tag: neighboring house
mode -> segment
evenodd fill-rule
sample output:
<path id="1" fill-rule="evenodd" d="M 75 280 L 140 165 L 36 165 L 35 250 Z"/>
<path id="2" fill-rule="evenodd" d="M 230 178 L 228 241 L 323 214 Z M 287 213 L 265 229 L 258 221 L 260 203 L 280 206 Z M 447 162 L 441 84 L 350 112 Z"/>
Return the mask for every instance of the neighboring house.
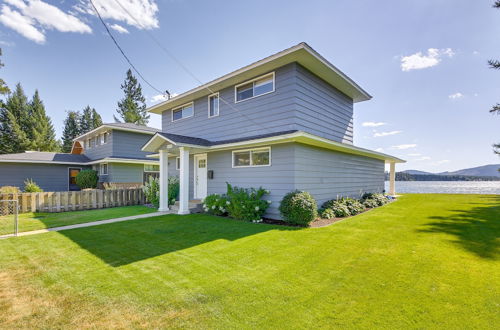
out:
<path id="1" fill-rule="evenodd" d="M 160 210 L 168 210 L 166 199 L 168 186 L 167 181 L 169 175 L 180 175 L 180 191 L 179 214 L 189 213 L 189 199 L 202 199 L 208 194 L 226 192 L 226 182 L 241 187 L 263 187 L 271 191 L 269 198 L 272 202 L 266 216 L 273 218 L 280 218 L 278 209 L 280 201 L 285 194 L 296 189 L 309 191 L 319 203 L 340 196 L 358 197 L 365 192 L 382 192 L 384 188 L 384 173 L 385 163 L 391 163 L 391 193 L 394 193 L 394 180 L 395 164 L 404 161 L 389 155 L 353 146 L 353 103 L 370 100 L 370 95 L 305 43 L 301 43 L 295 46 L 235 71 L 149 108 L 150 112 L 162 115 L 162 132 L 158 132 L 142 147 L 143 151 L 156 153 L 160 161 L 161 202 Z"/>
<path id="2" fill-rule="evenodd" d="M 141 147 L 159 130 L 149 127 L 126 123 L 109 123 L 102 126 L 78 137 L 74 141 L 71 153 L 33 152 L 0 155 L 0 186 L 16 186 L 23 189 L 25 179 L 33 179 L 44 191 L 59 191 L 78 190 L 75 180 L 76 175 L 83 169 L 93 169 L 98 171 L 101 184 L 112 183 L 118 186 L 134 186 L 141 185 L 149 175 L 157 176 L 159 171 L 159 164 L 158 160 L 146 157 L 152 153 L 141 151 Z"/>

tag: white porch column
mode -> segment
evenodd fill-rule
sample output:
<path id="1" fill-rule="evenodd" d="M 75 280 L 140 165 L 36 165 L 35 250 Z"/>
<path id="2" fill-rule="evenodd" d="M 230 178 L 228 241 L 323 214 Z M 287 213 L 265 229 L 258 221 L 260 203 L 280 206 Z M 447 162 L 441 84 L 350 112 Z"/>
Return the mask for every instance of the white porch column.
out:
<path id="1" fill-rule="evenodd" d="M 188 148 L 184 147 L 179 147 L 180 155 L 180 182 L 179 203 L 179 207 L 178 214 L 190 214 L 189 207 L 189 157 L 190 153 Z"/>
<path id="2" fill-rule="evenodd" d="M 395 162 L 391 162 L 390 164 L 389 187 L 389 194 L 393 196 L 395 195 Z"/>
<path id="3" fill-rule="evenodd" d="M 167 150 L 159 150 L 160 160 L 160 188 L 159 186 L 160 196 L 159 207 L 158 211 L 169 211 L 168 202 L 168 154 Z"/>

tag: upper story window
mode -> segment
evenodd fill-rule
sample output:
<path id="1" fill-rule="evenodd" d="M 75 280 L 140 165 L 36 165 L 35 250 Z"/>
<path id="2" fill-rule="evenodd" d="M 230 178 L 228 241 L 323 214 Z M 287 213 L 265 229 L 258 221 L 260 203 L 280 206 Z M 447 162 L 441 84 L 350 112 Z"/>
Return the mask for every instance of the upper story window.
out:
<path id="1" fill-rule="evenodd" d="M 109 138 L 109 134 L 110 133 L 106 132 L 102 134 L 101 137 L 101 144 L 106 144 L 108 142 Z"/>
<path id="2" fill-rule="evenodd" d="M 274 72 L 269 74 L 259 77 L 247 82 L 235 86 L 236 102 L 238 102 L 255 97 L 269 93 L 273 92 L 275 89 L 275 77 Z"/>
<path id="3" fill-rule="evenodd" d="M 233 151 L 233 162 L 232 167 L 248 167 L 267 166 L 271 165 L 271 147 L 266 147 L 264 148 L 251 149 L 245 150 Z"/>
<path id="4" fill-rule="evenodd" d="M 95 141 L 95 146 L 101 145 L 100 144 L 100 139 L 99 135 L 98 135 L 94 137 Z"/>
<path id="5" fill-rule="evenodd" d="M 149 164 L 144 164 L 144 172 L 159 172 L 160 170 L 159 165 Z"/>
<path id="6" fill-rule="evenodd" d="M 219 93 L 216 93 L 209 96 L 208 97 L 208 117 L 214 117 L 219 115 Z"/>
<path id="7" fill-rule="evenodd" d="M 90 140 L 89 138 L 89 148 L 93 148 L 95 145 L 95 141 L 92 137 Z"/>
<path id="8" fill-rule="evenodd" d="M 174 109 L 172 111 L 172 121 L 175 121 L 193 116 L 194 112 L 194 107 L 192 102 L 190 103 L 185 105 Z"/>
<path id="9" fill-rule="evenodd" d="M 103 175 L 107 175 L 108 173 L 108 164 L 107 164 L 103 163 L 105 164 L 100 164 L 100 174 Z"/>

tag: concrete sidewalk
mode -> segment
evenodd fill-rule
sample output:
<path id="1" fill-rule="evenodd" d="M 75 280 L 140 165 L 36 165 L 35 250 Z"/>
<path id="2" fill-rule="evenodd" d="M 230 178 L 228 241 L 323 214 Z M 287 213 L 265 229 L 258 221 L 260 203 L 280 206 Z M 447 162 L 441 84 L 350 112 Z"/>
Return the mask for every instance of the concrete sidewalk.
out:
<path id="1" fill-rule="evenodd" d="M 23 232 L 18 233 L 17 237 L 23 236 L 27 236 L 50 232 L 54 232 L 72 229 L 74 229 L 95 226 L 125 221 L 133 220 L 164 215 L 168 214 L 172 214 L 175 212 L 169 211 L 165 212 L 157 212 L 138 215 L 126 217 L 116 218 L 78 224 L 49 228 L 38 230 Z M 16 237 L 17 236 L 11 235 L 2 235 L 0 238 L 1 239 L 12 237 Z"/>

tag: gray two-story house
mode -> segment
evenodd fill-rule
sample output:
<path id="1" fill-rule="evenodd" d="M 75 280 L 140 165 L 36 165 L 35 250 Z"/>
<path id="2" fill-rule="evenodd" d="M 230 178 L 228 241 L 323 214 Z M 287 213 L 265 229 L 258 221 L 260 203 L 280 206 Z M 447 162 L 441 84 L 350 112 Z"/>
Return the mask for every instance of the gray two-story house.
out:
<path id="1" fill-rule="evenodd" d="M 189 199 L 202 199 L 209 194 L 226 192 L 226 182 L 241 187 L 263 187 L 271 191 L 269 198 L 272 202 L 266 217 L 279 218 L 279 202 L 286 193 L 296 189 L 308 191 L 321 203 L 338 196 L 351 196 L 356 197 L 365 192 L 382 192 L 384 188 L 384 173 L 385 163 L 391 163 L 391 192 L 394 193 L 394 178 L 395 164 L 404 160 L 381 153 L 353 146 L 353 103 L 369 100 L 371 96 L 353 81 L 305 43 L 297 45 L 235 71 L 149 108 L 150 112 L 162 115 L 162 132 L 158 132 L 142 147 L 143 151 L 156 153 L 160 163 L 160 189 L 161 201 L 160 210 L 168 210 L 166 199 L 168 192 L 167 180 L 169 175 L 180 175 L 180 191 L 179 214 L 189 213 Z"/>
<path id="2" fill-rule="evenodd" d="M 79 190 L 75 179 L 77 174 L 83 169 L 93 169 L 98 171 L 100 186 L 113 185 L 117 187 L 126 187 L 141 186 L 149 175 L 158 176 L 159 170 L 159 163 L 157 159 L 146 157 L 152 153 L 140 149 L 158 130 L 154 128 L 127 123 L 110 123 L 101 126 L 76 138 L 73 143 L 71 153 L 33 152 L 0 155 L 0 186 L 16 186 L 23 190 L 25 179 L 32 179 L 45 191 L 58 191 Z"/>

